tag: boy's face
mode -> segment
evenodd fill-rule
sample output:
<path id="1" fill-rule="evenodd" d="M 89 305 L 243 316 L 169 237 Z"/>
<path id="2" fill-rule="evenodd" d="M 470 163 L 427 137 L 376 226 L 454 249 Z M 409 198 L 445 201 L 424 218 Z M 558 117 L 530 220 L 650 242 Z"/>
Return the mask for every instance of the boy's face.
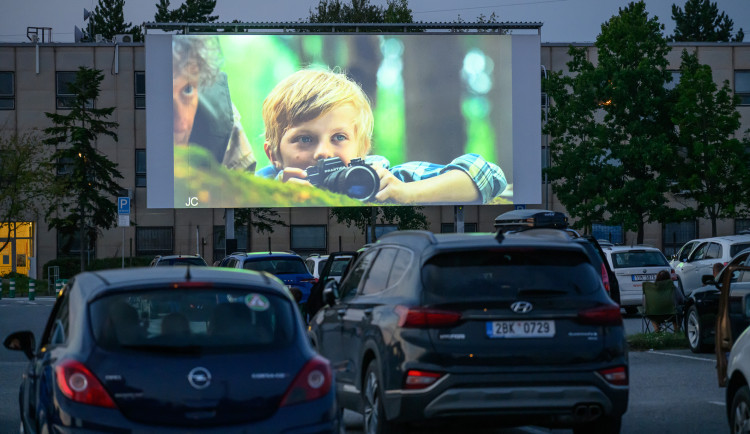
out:
<path id="1" fill-rule="evenodd" d="M 360 145 L 355 134 L 355 120 L 359 113 L 352 104 L 345 104 L 330 111 L 314 119 L 294 125 L 285 132 L 281 138 L 279 147 L 280 163 L 280 168 L 293 167 L 303 169 L 316 164 L 317 160 L 333 157 L 339 157 L 347 166 L 351 159 L 364 156 L 368 150 L 366 148 L 360 156 Z M 268 150 L 269 157 L 273 163 L 278 163 Z"/>
<path id="2" fill-rule="evenodd" d="M 198 74 L 185 72 L 173 77 L 173 101 L 174 123 L 174 146 L 187 146 L 190 137 L 197 109 L 198 101 Z"/>

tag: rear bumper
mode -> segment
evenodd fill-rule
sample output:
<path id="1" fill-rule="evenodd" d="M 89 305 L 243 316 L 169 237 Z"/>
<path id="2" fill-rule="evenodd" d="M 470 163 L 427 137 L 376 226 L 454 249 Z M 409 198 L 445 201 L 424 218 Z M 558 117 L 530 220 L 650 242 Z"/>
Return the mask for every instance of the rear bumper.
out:
<path id="1" fill-rule="evenodd" d="M 615 386 L 608 383 L 598 374 L 591 372 L 557 372 L 553 373 L 486 375 L 448 375 L 432 388 L 422 391 L 400 390 L 386 391 L 386 403 L 391 417 L 400 422 L 415 423 L 426 421 L 464 420 L 476 422 L 487 416 L 487 422 L 497 424 L 499 420 L 506 419 L 507 424 L 528 424 L 554 426 L 568 426 L 592 420 L 602 415 L 620 416 L 627 411 L 629 386 Z"/>

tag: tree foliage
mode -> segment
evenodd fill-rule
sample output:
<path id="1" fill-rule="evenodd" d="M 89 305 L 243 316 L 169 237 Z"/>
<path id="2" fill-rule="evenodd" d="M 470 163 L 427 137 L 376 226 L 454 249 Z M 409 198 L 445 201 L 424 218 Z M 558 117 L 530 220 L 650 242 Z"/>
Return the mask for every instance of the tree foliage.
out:
<path id="1" fill-rule="evenodd" d="M 114 179 L 122 177 L 115 164 L 97 149 L 97 138 L 103 135 L 117 140 L 118 123 L 104 120 L 112 115 L 115 108 L 94 108 L 93 104 L 99 95 L 103 75 L 100 70 L 84 67 L 80 67 L 73 82 L 69 83 L 68 91 L 73 95 L 69 102 L 71 108 L 68 113 L 44 113 L 54 125 L 45 129 L 44 143 L 56 147 L 49 160 L 53 166 L 58 168 L 58 175 L 52 197 L 45 216 L 50 228 L 55 228 L 64 234 L 73 235 L 77 229 L 81 242 L 81 272 L 85 266 L 85 246 L 94 244 L 99 229 L 109 229 L 116 223 L 117 213 L 114 200 L 121 193 L 121 188 Z"/>
<path id="2" fill-rule="evenodd" d="M 52 182 L 52 176 L 46 165 L 46 156 L 43 142 L 36 132 L 6 135 L 0 136 L 0 226 L 10 230 L 9 237 L 0 242 L 1 252 L 15 235 L 17 222 L 36 221 L 42 209 L 42 202 L 46 197 Z"/>
<path id="3" fill-rule="evenodd" d="M 142 32 L 139 26 L 134 26 L 130 23 L 126 23 L 124 17 L 124 6 L 125 0 L 98 0 L 98 3 L 89 19 L 89 24 L 84 34 L 84 39 L 88 41 L 93 41 L 96 34 L 101 34 L 104 39 L 111 40 L 118 34 L 132 34 L 135 41 L 143 41 Z"/>
<path id="4" fill-rule="evenodd" d="M 676 159 L 675 182 L 673 189 L 678 198 L 686 200 L 686 207 L 695 211 L 695 217 L 711 219 L 712 236 L 717 236 L 716 219 L 737 217 L 740 205 L 748 202 L 744 188 L 750 180 L 750 160 L 744 144 L 733 136 L 740 126 L 740 115 L 735 108 L 740 98 L 733 95 L 729 82 L 725 81 L 720 90 L 714 82 L 710 66 L 700 64 L 696 55 L 683 50 L 679 84 L 675 86 L 676 99 L 672 116 L 672 120 L 677 128 L 679 151 Z"/>
<path id="5" fill-rule="evenodd" d="M 381 224 L 396 224 L 399 230 L 418 229 L 428 229 L 429 227 L 426 216 L 420 211 L 424 208 L 420 206 L 402 206 L 368 207 L 363 206 L 359 207 L 339 207 L 331 209 L 331 215 L 335 218 L 338 223 L 356 227 L 364 236 L 368 225 L 371 225 L 371 238 L 375 240 L 374 233 L 378 218 L 378 216 Z"/>
<path id="6" fill-rule="evenodd" d="M 701 42 L 714 42 L 743 41 L 744 33 L 741 27 L 733 38 L 732 33 L 734 22 L 723 12 L 719 13 L 717 3 L 712 3 L 708 0 L 687 0 L 684 10 L 675 4 L 672 5 L 672 18 L 676 25 L 674 33 L 668 40 L 672 41 Z"/>
<path id="7" fill-rule="evenodd" d="M 372 5 L 369 0 L 353 0 L 349 3 L 345 3 L 340 0 L 320 0 L 316 8 L 310 10 L 310 14 L 308 20 L 309 23 L 413 23 L 413 15 L 407 0 L 387 0 L 386 6 Z M 367 29 L 375 32 L 378 29 Z"/>
<path id="8" fill-rule="evenodd" d="M 648 18 L 644 2 L 632 2 L 602 26 L 602 30 L 595 43 L 599 62 L 595 67 L 588 59 L 584 48 L 570 47 L 571 60 L 568 65 L 572 75 L 552 74 L 545 86 L 555 103 L 551 109 L 545 131 L 553 136 L 550 146 L 551 167 L 547 169 L 555 193 L 571 215 L 576 218 L 578 227 L 588 227 L 593 223 L 606 220 L 638 233 L 638 242 L 642 243 L 645 223 L 672 217 L 667 204 L 668 180 L 665 167 L 674 154 L 672 132 L 667 103 L 668 95 L 665 86 L 670 77 L 666 55 L 670 49 L 662 35 L 663 27 L 656 18 Z"/>
<path id="9" fill-rule="evenodd" d="M 248 225 L 247 238 L 247 247 L 251 246 L 252 236 L 253 229 L 257 233 L 273 233 L 275 226 L 287 227 L 289 225 L 281 219 L 277 211 L 270 208 L 246 208 L 235 210 L 235 225 Z"/>
<path id="10" fill-rule="evenodd" d="M 211 15 L 216 5 L 216 0 L 187 0 L 176 9 L 170 9 L 170 0 L 160 0 L 156 5 L 157 11 L 154 18 L 156 23 L 210 23 L 214 22 L 219 18 L 218 15 Z"/>

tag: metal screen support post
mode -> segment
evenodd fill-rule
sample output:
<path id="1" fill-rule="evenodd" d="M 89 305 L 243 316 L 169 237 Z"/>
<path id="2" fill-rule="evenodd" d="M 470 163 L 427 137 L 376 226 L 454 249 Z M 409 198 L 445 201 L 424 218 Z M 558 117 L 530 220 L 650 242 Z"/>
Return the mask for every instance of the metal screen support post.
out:
<path id="1" fill-rule="evenodd" d="M 458 233 L 464 233 L 464 221 L 463 206 L 459 205 L 454 207 L 456 227 L 455 229 L 457 234 Z"/>

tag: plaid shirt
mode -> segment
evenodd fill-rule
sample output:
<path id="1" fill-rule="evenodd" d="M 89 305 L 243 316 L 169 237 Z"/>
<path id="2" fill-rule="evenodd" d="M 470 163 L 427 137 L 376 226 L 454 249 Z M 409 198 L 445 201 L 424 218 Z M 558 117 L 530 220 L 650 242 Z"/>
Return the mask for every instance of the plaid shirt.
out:
<path id="1" fill-rule="evenodd" d="M 507 183 L 504 173 L 500 167 L 485 160 L 478 154 L 465 154 L 455 159 L 446 165 L 417 161 L 408 162 L 391 167 L 389 162 L 385 157 L 377 155 L 369 155 L 364 159 L 367 164 L 384 167 L 393 173 L 395 177 L 403 182 L 412 182 L 431 178 L 451 170 L 462 170 L 470 176 L 480 192 L 483 203 L 487 203 L 505 190 Z M 270 165 L 258 171 L 256 175 L 268 178 L 276 178 L 281 172 Z"/>

